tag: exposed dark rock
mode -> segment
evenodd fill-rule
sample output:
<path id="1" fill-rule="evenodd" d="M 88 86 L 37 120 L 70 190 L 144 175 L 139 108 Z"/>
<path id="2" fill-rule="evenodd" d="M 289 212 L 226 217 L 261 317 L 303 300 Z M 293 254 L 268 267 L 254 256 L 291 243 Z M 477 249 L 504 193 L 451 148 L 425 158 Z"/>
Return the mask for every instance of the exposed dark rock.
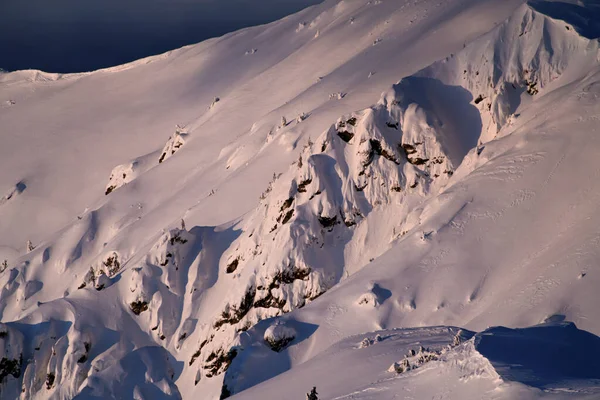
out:
<path id="1" fill-rule="evenodd" d="M 108 195 L 109 194 L 116 189 L 116 186 L 114 185 L 112 185 L 108 187 L 107 188 L 105 192 L 105 195 Z"/>
<path id="2" fill-rule="evenodd" d="M 477 104 L 481 103 L 484 99 L 484 97 L 480 94 L 474 101 L 475 104 Z"/>
<path id="3" fill-rule="evenodd" d="M 133 302 L 129 305 L 132 311 L 135 315 L 139 315 L 143 312 L 148 310 L 148 303 L 140 300 L 140 301 Z"/>
<path id="4" fill-rule="evenodd" d="M 338 222 L 337 220 L 337 216 L 329 217 L 319 216 L 318 219 L 322 226 L 327 228 L 335 226 Z"/>
<path id="5" fill-rule="evenodd" d="M 292 218 L 294 214 L 294 210 L 292 209 L 290 210 L 289 210 L 283 218 L 282 223 L 282 224 L 286 224 Z"/>
<path id="6" fill-rule="evenodd" d="M 201 343 L 201 344 L 199 348 L 192 356 L 189 362 L 189 366 L 191 366 L 200 355 L 202 350 L 209 342 L 208 338 Z"/>
<path id="7" fill-rule="evenodd" d="M 119 271 L 120 267 L 120 263 L 118 259 L 118 255 L 117 253 L 113 253 L 113 255 L 108 257 L 103 263 L 104 266 L 107 267 L 109 276 L 113 276 Z"/>
<path id="8" fill-rule="evenodd" d="M 283 337 L 279 340 L 275 340 L 275 339 L 270 337 L 265 340 L 267 344 L 273 351 L 278 352 L 279 352 L 286 348 L 288 344 L 292 342 L 295 338 L 296 337 L 293 336 L 289 337 Z"/>
<path id="9" fill-rule="evenodd" d="M 49 391 L 51 389 L 54 383 L 55 379 L 55 374 L 51 372 L 52 373 L 48 373 L 46 379 L 46 387 Z"/>
<path id="10" fill-rule="evenodd" d="M 408 160 L 411 164 L 416 165 L 422 165 L 426 163 L 430 160 L 428 159 L 424 159 L 417 157 L 415 158 L 408 158 Z"/>
<path id="11" fill-rule="evenodd" d="M 310 195 L 312 196 L 308 199 L 311 200 L 316 196 L 321 194 L 322 192 L 319 190 L 317 191 L 312 195 Z"/>
<path id="12" fill-rule="evenodd" d="M 0 360 L 0 383 L 2 383 L 7 376 L 11 375 L 16 378 L 19 378 L 21 374 L 22 358 L 22 354 L 19 359 L 9 359 L 5 357 Z"/>
<path id="13" fill-rule="evenodd" d="M 227 274 L 232 273 L 238 268 L 239 262 L 239 257 L 237 257 L 227 265 L 226 272 Z"/>
<path id="14" fill-rule="evenodd" d="M 311 182 L 312 184 L 312 179 L 309 178 L 299 183 L 298 186 L 297 191 L 301 193 L 305 193 L 306 192 L 306 188 Z"/>
<path id="15" fill-rule="evenodd" d="M 294 198 L 292 197 L 284 201 L 280 209 L 280 212 L 282 212 L 288 208 L 293 204 Z"/>
<path id="16" fill-rule="evenodd" d="M 378 155 L 383 157 L 388 160 L 393 162 L 398 165 L 400 164 L 399 160 L 396 159 L 393 155 L 389 153 L 384 149 L 383 149 L 379 140 L 371 139 L 370 140 L 370 144 L 373 152 Z"/>
<path id="17" fill-rule="evenodd" d="M 355 184 L 354 186 L 356 191 L 358 192 L 362 192 L 366 188 L 368 184 L 366 183 L 362 186 L 358 186 Z"/>
<path id="18" fill-rule="evenodd" d="M 337 133 L 340 138 L 344 141 L 348 143 L 350 142 L 350 141 L 354 136 L 354 134 L 350 132 L 346 131 L 338 131 Z"/>
<path id="19" fill-rule="evenodd" d="M 527 87 L 527 89 L 526 90 L 529 95 L 535 95 L 539 93 L 539 91 L 537 87 L 537 82 L 531 82 L 527 80 L 524 81 L 526 82 L 524 82 Z"/>
<path id="20" fill-rule="evenodd" d="M 212 352 L 207 358 L 203 367 L 207 371 L 206 376 L 210 378 L 224 372 L 228 369 L 231 364 L 233 360 L 237 355 L 237 349 L 233 348 L 226 353 L 222 349 L 218 349 L 216 352 Z"/>
<path id="21" fill-rule="evenodd" d="M 172 247 L 175 243 L 183 244 L 187 243 L 187 239 L 182 238 L 178 233 L 175 233 L 170 239 L 170 243 Z"/>
<path id="22" fill-rule="evenodd" d="M 255 298 L 256 292 L 256 288 L 251 288 L 247 290 L 247 291 L 239 306 L 232 306 L 222 312 L 221 318 L 215 322 L 213 326 L 217 329 L 223 325 L 226 324 L 234 325 L 241 321 L 248 312 L 252 307 Z"/>

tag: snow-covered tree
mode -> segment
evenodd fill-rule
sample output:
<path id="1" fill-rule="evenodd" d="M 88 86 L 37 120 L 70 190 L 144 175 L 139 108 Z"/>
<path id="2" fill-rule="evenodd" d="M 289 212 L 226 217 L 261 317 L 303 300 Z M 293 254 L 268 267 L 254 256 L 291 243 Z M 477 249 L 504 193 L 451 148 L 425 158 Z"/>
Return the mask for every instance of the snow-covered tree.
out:
<path id="1" fill-rule="evenodd" d="M 1 263 L 3 264 L 0 264 L 0 273 L 5 271 L 8 267 L 8 263 L 6 259 Z"/>
<path id="2" fill-rule="evenodd" d="M 311 391 L 309 391 L 311 392 L 306 394 L 306 400 L 319 400 L 318 398 L 318 394 L 316 390 L 316 387 L 313 387 Z"/>
<path id="3" fill-rule="evenodd" d="M 34 250 L 35 248 L 30 240 L 27 240 L 27 246 L 26 244 L 27 251 L 28 253 Z"/>
<path id="4" fill-rule="evenodd" d="M 281 128 L 285 127 L 287 125 L 287 121 L 285 117 L 286 116 L 282 116 L 281 120 L 280 127 Z"/>

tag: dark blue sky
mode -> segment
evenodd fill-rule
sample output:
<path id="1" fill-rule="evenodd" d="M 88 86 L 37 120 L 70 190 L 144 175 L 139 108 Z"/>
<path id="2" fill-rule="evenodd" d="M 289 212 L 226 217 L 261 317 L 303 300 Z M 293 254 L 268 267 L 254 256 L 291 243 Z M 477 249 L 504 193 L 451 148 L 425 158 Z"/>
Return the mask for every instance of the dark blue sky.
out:
<path id="1" fill-rule="evenodd" d="M 194 43 L 248 26 L 271 22 L 322 0 L 0 0 L 0 68 L 8 71 L 31 68 L 52 72 L 82 72 L 117 65 L 151 55 L 157 54 L 189 44 Z"/>

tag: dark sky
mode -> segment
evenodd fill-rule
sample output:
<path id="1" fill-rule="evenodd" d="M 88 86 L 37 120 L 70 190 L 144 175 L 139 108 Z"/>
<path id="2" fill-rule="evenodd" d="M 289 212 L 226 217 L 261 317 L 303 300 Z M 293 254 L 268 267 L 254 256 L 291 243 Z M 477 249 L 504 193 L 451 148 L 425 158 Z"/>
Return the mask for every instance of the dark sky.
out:
<path id="1" fill-rule="evenodd" d="M 322 0 L 0 0 L 0 68 L 8 71 L 31 68 L 52 72 L 82 72 L 120 64 L 194 43 L 248 26 L 270 22 L 310 5 L 320 3 Z"/>

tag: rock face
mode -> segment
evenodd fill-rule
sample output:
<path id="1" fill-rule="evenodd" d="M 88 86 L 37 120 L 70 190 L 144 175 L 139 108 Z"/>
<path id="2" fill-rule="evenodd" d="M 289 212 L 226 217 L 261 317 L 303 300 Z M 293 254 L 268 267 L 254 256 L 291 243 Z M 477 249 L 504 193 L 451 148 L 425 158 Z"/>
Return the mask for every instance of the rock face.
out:
<path id="1" fill-rule="evenodd" d="M 138 173 L 138 167 L 139 165 L 137 161 L 134 161 L 129 163 L 117 166 L 112 170 L 105 192 L 105 195 L 108 195 L 120 187 L 131 181 L 137 177 Z"/>
<path id="2" fill-rule="evenodd" d="M 24 337 L 19 331 L 5 324 L 0 324 L 0 385 L 4 387 L 12 388 L 17 387 L 22 374 L 23 360 L 23 345 Z"/>
<path id="3" fill-rule="evenodd" d="M 165 161 L 172 156 L 184 146 L 185 142 L 185 138 L 187 135 L 181 127 L 177 126 L 175 132 L 170 136 L 160 154 L 158 161 L 154 158 L 156 153 L 151 153 L 137 158 L 127 163 L 114 167 L 110 175 L 105 191 L 105 195 L 108 195 L 117 189 L 130 182 L 153 167 Z"/>
<path id="4" fill-rule="evenodd" d="M 187 136 L 187 132 L 186 134 L 181 127 L 177 126 L 176 130 L 173 134 L 168 140 L 163 149 L 159 158 L 158 162 L 161 163 L 165 161 L 176 153 L 185 143 L 185 136 Z"/>

